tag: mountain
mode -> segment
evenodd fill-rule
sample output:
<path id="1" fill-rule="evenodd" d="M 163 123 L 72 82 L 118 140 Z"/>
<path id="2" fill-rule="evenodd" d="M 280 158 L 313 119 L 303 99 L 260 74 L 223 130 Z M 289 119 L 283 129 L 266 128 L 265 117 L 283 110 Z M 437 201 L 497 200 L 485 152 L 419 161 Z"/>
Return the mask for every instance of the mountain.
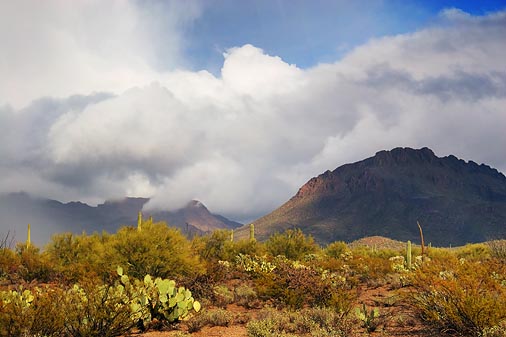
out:
<path id="1" fill-rule="evenodd" d="M 466 162 L 452 155 L 440 158 L 429 149 L 396 148 L 390 151 L 380 151 L 373 157 L 326 172 L 309 180 L 290 200 L 274 211 L 254 222 L 256 238 L 263 240 L 273 233 L 296 227 L 311 235 L 320 243 L 329 243 L 337 240 L 352 241 L 362 237 L 378 235 L 394 239 L 419 241 L 418 220 L 424 231 L 425 241 L 440 246 L 459 245 L 471 242 L 480 242 L 490 239 L 506 237 L 506 176 L 485 164 L 479 165 L 472 161 Z M 248 228 L 244 225 L 235 237 L 246 237 Z"/>
<path id="2" fill-rule="evenodd" d="M 79 233 L 83 231 L 90 233 L 96 231 L 100 232 L 104 230 L 110 233 L 115 232 L 121 225 L 136 225 L 138 213 L 149 200 L 148 198 L 125 198 L 120 200 L 108 201 L 95 207 L 79 202 L 63 203 L 55 200 L 35 198 L 25 193 L 0 194 L 0 237 L 4 237 L 8 233 L 18 241 L 25 241 L 26 225 L 31 223 L 32 240 L 38 244 L 44 244 L 49 241 L 51 234 L 65 232 Z M 170 226 L 180 228 L 182 232 L 188 235 L 200 234 L 219 229 L 233 229 L 242 225 L 219 215 L 212 214 L 201 202 L 193 200 L 184 207 L 175 211 L 164 211 L 142 212 L 145 218 L 152 216 L 155 221 L 166 221 Z"/>

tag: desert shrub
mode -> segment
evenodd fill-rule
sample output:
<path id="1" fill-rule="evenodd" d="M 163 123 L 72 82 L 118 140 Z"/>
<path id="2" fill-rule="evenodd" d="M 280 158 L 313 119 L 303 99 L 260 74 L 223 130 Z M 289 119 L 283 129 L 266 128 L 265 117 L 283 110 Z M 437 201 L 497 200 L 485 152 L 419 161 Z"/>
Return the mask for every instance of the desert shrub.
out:
<path id="1" fill-rule="evenodd" d="M 355 247 L 351 250 L 353 255 L 358 257 L 371 258 L 388 259 L 394 256 L 403 255 L 405 254 L 405 250 L 399 250 L 388 248 L 372 248 L 368 246 L 361 245 Z M 421 249 L 417 247 L 413 246 L 412 252 L 413 256 L 421 254 Z"/>
<path id="2" fill-rule="evenodd" d="M 199 312 L 200 308 L 200 303 L 194 300 L 190 291 L 183 287 L 176 287 L 175 282 L 165 279 L 158 279 L 152 280 L 150 276 L 146 276 L 143 281 L 137 280 L 131 280 L 118 267 L 118 273 L 121 277 L 116 276 L 116 281 L 111 284 L 100 283 L 96 278 L 68 287 L 61 285 L 33 286 L 29 289 L 21 287 L 17 289 L 0 291 L 0 336 L 47 336 L 86 337 L 103 336 L 108 337 L 126 335 L 136 326 L 148 326 L 154 321 L 165 323 L 170 323 L 188 316 L 191 311 Z"/>
<path id="3" fill-rule="evenodd" d="M 196 332 L 200 330 L 206 326 L 228 326 L 234 322 L 234 315 L 230 312 L 223 309 L 216 309 L 204 310 L 190 319 L 187 323 L 188 331 L 191 333 Z"/>
<path id="4" fill-rule="evenodd" d="M 450 260 L 454 259 L 456 255 L 454 250 L 449 248 L 435 247 L 431 247 L 427 252 L 427 256 L 431 259 L 442 261 Z"/>
<path id="5" fill-rule="evenodd" d="M 348 290 L 348 285 L 343 277 L 335 273 L 330 273 L 314 269 L 299 263 L 290 261 L 284 258 L 277 258 L 275 261 L 276 268 L 270 273 L 262 274 L 255 282 L 259 297 L 265 299 L 273 299 L 279 303 L 295 309 L 301 308 L 305 306 L 312 306 L 333 307 L 338 311 L 344 314 L 349 312 L 353 296 Z"/>
<path id="6" fill-rule="evenodd" d="M 196 275 L 191 278 L 186 278 L 185 282 L 181 284 L 191 290 L 195 297 L 201 299 L 206 299 L 211 301 L 214 297 L 214 287 L 217 283 L 215 279 L 214 274 L 208 272 L 208 273 Z"/>
<path id="7" fill-rule="evenodd" d="M 235 301 L 237 304 L 246 308 L 252 308 L 256 306 L 257 306 L 257 294 L 255 290 L 253 288 L 246 284 L 241 284 L 234 289 L 235 297 Z"/>
<path id="8" fill-rule="evenodd" d="M 22 336 L 29 332 L 31 325 L 31 320 L 30 303 L 34 300 L 31 291 L 27 290 L 19 289 L 19 291 L 4 291 L 0 292 L 0 336 L 14 336 L 12 337 Z"/>
<path id="9" fill-rule="evenodd" d="M 411 302 L 413 306 L 424 320 L 441 330 L 452 331 L 464 336 L 482 336 L 484 332 L 500 325 L 506 318 L 506 267 L 502 264 L 491 261 L 474 262 L 463 259 L 455 259 L 442 262 L 433 261 L 425 264 L 415 272 L 412 282 L 414 290 L 411 294 Z"/>
<path id="10" fill-rule="evenodd" d="M 506 259 L 506 240 L 495 240 L 487 242 L 488 248 L 489 246 L 491 256 L 500 260 L 505 261 Z"/>
<path id="11" fill-rule="evenodd" d="M 101 278 L 106 278 L 115 267 L 111 262 L 110 258 L 106 256 L 107 243 L 111 236 L 106 233 L 100 235 L 96 233 L 89 235 L 84 234 L 80 235 L 75 235 L 71 233 L 60 233 L 52 236 L 51 240 L 46 246 L 45 253 L 54 264 L 57 272 L 61 276 L 69 283 L 75 283 L 88 278 L 97 276 Z"/>
<path id="12" fill-rule="evenodd" d="M 306 335 L 322 337 L 341 336 L 347 336 L 350 332 L 350 324 L 348 320 L 330 309 L 312 308 L 308 308 L 293 312 L 281 312 L 270 309 L 262 311 L 259 315 L 258 319 L 250 321 L 247 325 L 247 329 L 248 337 L 262 337 L 273 336 L 282 337 Z"/>
<path id="13" fill-rule="evenodd" d="M 346 243 L 342 241 L 337 241 L 328 245 L 324 250 L 325 256 L 326 254 L 329 258 L 330 257 L 338 259 L 342 258 L 345 259 L 351 252 L 351 251 Z"/>
<path id="14" fill-rule="evenodd" d="M 64 318 L 65 312 L 62 304 L 64 291 L 60 288 L 45 286 L 47 287 L 29 289 L 21 287 L 15 290 L 9 290 L 0 292 L 0 336 L 44 336 L 49 337 L 61 335 L 64 327 Z"/>
<path id="15" fill-rule="evenodd" d="M 33 336 L 43 336 L 47 337 L 54 336 L 61 336 L 65 322 L 65 318 L 67 311 L 64 302 L 65 291 L 61 287 L 51 286 L 38 287 L 33 291 L 34 295 L 34 300 L 31 307 L 31 327 L 30 331 Z"/>
<path id="16" fill-rule="evenodd" d="M 230 261 L 235 255 L 233 249 L 233 243 L 230 236 L 231 232 L 228 230 L 217 230 L 210 235 L 194 239 L 194 241 L 201 241 L 196 244 L 199 247 L 198 252 L 201 257 L 206 261 L 211 260 L 217 260 Z"/>
<path id="17" fill-rule="evenodd" d="M 46 248 L 46 253 L 50 260 L 54 261 L 56 270 L 70 283 L 74 283 L 90 277 L 97 276 L 103 279 L 111 278 L 111 270 L 115 269 L 117 265 L 125 266 L 127 273 L 136 278 L 141 278 L 148 274 L 158 277 L 167 278 L 190 278 L 203 272 L 204 268 L 190 242 L 176 229 L 170 228 L 163 222 L 157 223 L 147 222 L 142 224 L 142 230 L 131 227 L 122 227 L 116 234 L 108 235 L 108 233 L 87 235 L 77 235 L 66 233 L 55 235 Z"/>
<path id="18" fill-rule="evenodd" d="M 370 255 L 362 256 L 353 254 L 353 258 L 347 261 L 348 270 L 351 275 L 350 279 L 352 278 L 361 283 L 366 283 L 373 286 L 384 284 L 388 278 L 388 276 L 392 271 L 392 264 L 390 260 L 390 253 L 383 256 L 378 256 Z"/>
<path id="19" fill-rule="evenodd" d="M 126 292 L 123 286 L 119 284 L 109 286 L 107 285 L 96 285 L 92 282 L 80 285 L 75 285 L 66 291 L 64 302 L 64 306 L 66 313 L 64 330 L 69 336 L 78 337 L 82 336 L 97 337 L 102 336 L 107 337 L 120 336 L 129 332 L 132 328 L 136 327 L 140 319 L 145 315 L 146 309 L 132 305 L 132 300 L 131 293 Z"/>
<path id="20" fill-rule="evenodd" d="M 489 328 L 484 329 L 482 333 L 481 337 L 502 337 L 506 336 L 506 320 L 504 320 L 499 323 L 499 324 Z"/>
<path id="21" fill-rule="evenodd" d="M 19 257 L 19 268 L 17 272 L 19 277 L 28 282 L 36 280 L 40 282 L 49 282 L 55 274 L 53 265 L 50 259 L 45 255 L 41 253 L 39 248 L 33 245 L 26 246 L 25 244 L 17 244 L 16 251 Z"/>
<path id="22" fill-rule="evenodd" d="M 272 263 L 264 256 L 255 256 L 239 254 L 235 258 L 234 263 L 234 267 L 238 270 L 246 273 L 254 277 L 258 277 L 271 272 L 276 268 L 276 265 Z"/>
<path id="23" fill-rule="evenodd" d="M 237 254 L 263 256 L 266 252 L 265 245 L 257 240 L 253 240 L 245 239 L 246 240 L 241 240 L 233 242 L 233 249 L 234 257 L 238 255 Z"/>
<path id="24" fill-rule="evenodd" d="M 20 260 L 18 255 L 14 251 L 9 248 L 3 247 L 5 248 L 0 248 L 0 279 L 7 279 L 11 280 L 16 277 L 20 266 Z"/>
<path id="25" fill-rule="evenodd" d="M 294 230 L 290 229 L 282 233 L 276 233 L 269 238 L 265 244 L 267 250 L 272 256 L 276 256 L 280 255 L 292 260 L 300 260 L 307 254 L 315 253 L 318 251 L 318 247 L 311 236 L 305 236 L 299 228 Z"/>
<path id="26" fill-rule="evenodd" d="M 472 260 L 477 261 L 489 259 L 491 255 L 491 251 L 488 245 L 481 243 L 476 244 L 468 244 L 462 247 L 459 247 L 455 252 L 457 258 L 464 258 L 467 260 Z"/>
<path id="27" fill-rule="evenodd" d="M 132 227 L 123 227 L 116 234 L 111 237 L 106 248 L 106 257 L 113 268 L 118 265 L 125 266 L 126 273 L 135 278 L 142 278 L 148 274 L 155 277 L 168 278 L 178 278 L 191 277 L 204 271 L 204 268 L 198 257 L 194 252 L 190 242 L 183 236 L 179 230 L 169 227 L 163 222 L 152 224 L 148 222 L 142 225 L 142 231 Z"/>
<path id="28" fill-rule="evenodd" d="M 230 290 L 227 286 L 223 285 L 217 285 L 213 288 L 214 298 L 214 304 L 219 307 L 225 308 L 228 304 L 230 304 L 234 302 L 234 292 Z"/>

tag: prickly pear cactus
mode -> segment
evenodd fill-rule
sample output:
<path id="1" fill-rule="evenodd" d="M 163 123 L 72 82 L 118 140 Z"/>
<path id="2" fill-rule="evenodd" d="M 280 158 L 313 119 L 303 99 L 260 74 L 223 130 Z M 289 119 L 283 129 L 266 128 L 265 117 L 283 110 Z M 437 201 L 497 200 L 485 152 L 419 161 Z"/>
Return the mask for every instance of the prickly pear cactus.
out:
<path id="1" fill-rule="evenodd" d="M 123 274 L 122 268 L 118 267 L 117 272 L 121 279 L 121 283 L 125 290 L 134 294 L 133 298 L 135 299 L 132 305 L 136 306 L 149 308 L 149 314 L 143 317 L 144 324 L 156 318 L 162 321 L 172 322 L 184 319 L 190 314 L 192 310 L 196 312 L 200 311 L 201 304 L 193 298 L 191 291 L 183 287 L 176 287 L 175 281 L 171 280 L 158 278 L 154 279 L 149 275 L 146 275 L 143 280 L 138 280 L 134 279 L 131 283 L 129 276 Z"/>

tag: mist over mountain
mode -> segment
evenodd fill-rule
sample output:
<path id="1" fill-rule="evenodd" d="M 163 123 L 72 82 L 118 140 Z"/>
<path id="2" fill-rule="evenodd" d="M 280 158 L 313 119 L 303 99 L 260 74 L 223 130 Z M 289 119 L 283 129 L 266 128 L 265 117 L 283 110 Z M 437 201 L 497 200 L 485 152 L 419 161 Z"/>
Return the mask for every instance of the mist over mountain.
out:
<path id="1" fill-rule="evenodd" d="M 37 245 L 43 245 L 49 241 L 52 234 L 66 232 L 80 233 L 84 230 L 88 233 L 106 231 L 113 234 L 121 225 L 136 225 L 138 213 L 149 200 L 148 198 L 125 198 L 120 200 L 108 201 L 95 207 L 79 202 L 63 203 L 55 200 L 36 198 L 22 192 L 0 195 L 0 233 L 3 237 L 8 234 L 16 241 L 25 241 L 27 224 L 31 223 L 31 238 Z M 221 216 L 213 214 L 200 202 L 193 200 L 184 207 L 175 211 L 159 211 L 143 212 L 144 219 L 152 215 L 154 221 L 165 221 L 170 226 L 180 228 L 183 233 L 190 236 L 224 228 L 231 229 L 242 225 Z"/>
<path id="2" fill-rule="evenodd" d="M 299 189 L 296 195 L 276 210 L 254 222 L 257 238 L 265 239 L 273 233 L 296 227 L 313 236 L 320 244 L 340 240 L 350 241 L 366 236 L 379 235 L 401 240 L 419 241 L 418 220 L 424 229 L 426 242 L 442 246 L 457 245 L 506 237 L 506 177 L 495 169 L 483 164 L 479 165 L 472 161 L 466 162 L 452 155 L 440 158 L 429 149 L 396 148 L 390 151 L 380 151 L 373 157 L 329 171 L 311 179 Z M 239 231 L 238 237 L 246 235 L 246 226 Z"/>

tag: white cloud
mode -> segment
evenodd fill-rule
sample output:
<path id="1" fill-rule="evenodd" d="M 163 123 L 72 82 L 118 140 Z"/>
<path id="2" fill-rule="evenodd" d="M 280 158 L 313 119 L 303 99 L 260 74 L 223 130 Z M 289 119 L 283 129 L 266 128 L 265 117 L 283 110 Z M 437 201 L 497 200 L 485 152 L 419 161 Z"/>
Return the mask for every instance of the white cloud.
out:
<path id="1" fill-rule="evenodd" d="M 401 146 L 432 147 L 438 155 L 454 154 L 464 158 L 486 163 L 506 172 L 505 147 L 506 63 L 501 56 L 505 52 L 506 14 L 498 13 L 484 17 L 462 17 L 463 14 L 447 12 L 438 24 L 415 33 L 373 40 L 353 51 L 341 61 L 303 70 L 250 45 L 229 49 L 226 54 L 220 78 L 206 72 L 174 71 L 156 77 L 149 84 L 140 79 L 134 87 L 116 95 L 92 101 L 91 96 L 83 99 L 89 103 L 74 107 L 55 102 L 54 106 L 64 106 L 41 126 L 37 145 L 30 156 L 0 145 L 0 153 L 17 153 L 34 179 L 38 193 L 46 188 L 55 195 L 69 199 L 98 200 L 133 193 L 153 197 L 150 207 L 171 208 L 181 206 L 192 198 L 201 199 L 212 211 L 242 219 L 251 219 L 275 208 L 295 193 L 298 187 L 313 176 L 346 163 L 373 155 L 376 151 Z M 28 110 L 39 116 L 55 109 L 33 104 L 22 112 L 4 108 L 0 116 L 17 130 L 22 123 L 28 131 L 36 127 L 9 116 L 26 114 Z M 17 178 L 20 189 L 30 190 L 30 183 Z M 0 165 L 1 172 L 12 172 L 16 166 Z M 3 184 L 1 190 L 12 189 L 12 185 Z"/>
<path id="2" fill-rule="evenodd" d="M 286 63 L 280 58 L 267 55 L 260 49 L 248 44 L 238 48 L 233 48 L 224 54 L 225 60 L 224 65 L 221 71 L 223 82 L 234 91 L 240 94 L 252 96 L 250 97 L 260 99 L 270 96 L 280 95 L 292 92 L 296 89 L 302 87 L 304 78 L 301 70 L 294 65 L 290 65 Z"/>
<path id="3" fill-rule="evenodd" d="M 165 7 L 161 8 L 141 7 L 141 3 L 120 0 L 106 1 L 93 0 L 89 1 L 41 1 L 20 0 L 20 1 L 0 1 L 0 41 L 2 41 L 2 58 L 0 64 L 0 94 L 0 103 L 8 103 L 21 108 L 34 99 L 45 96 L 67 97 L 76 93 L 85 94 L 104 91 L 111 92 L 121 92 L 133 86 L 147 84 L 160 76 L 156 68 L 169 68 L 183 64 L 182 52 L 183 44 L 181 33 L 182 27 L 200 14 L 196 3 L 172 1 L 164 2 Z"/>

